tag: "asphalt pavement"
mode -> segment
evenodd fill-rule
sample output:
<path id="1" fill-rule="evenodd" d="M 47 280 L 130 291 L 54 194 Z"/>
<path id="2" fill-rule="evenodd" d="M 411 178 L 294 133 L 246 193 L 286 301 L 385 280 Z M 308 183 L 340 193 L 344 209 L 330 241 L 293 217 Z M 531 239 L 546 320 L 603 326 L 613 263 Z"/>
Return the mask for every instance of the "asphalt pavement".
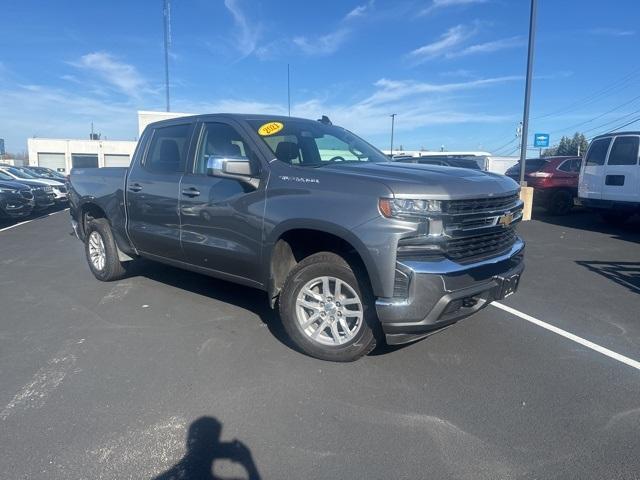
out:
<path id="1" fill-rule="evenodd" d="M 71 235 L 67 212 L 60 212 L 0 232 L 0 479 L 196 479 L 218 477 L 281 479 L 516 479 L 637 479 L 640 469 L 640 369 L 494 306 L 433 336 L 404 348 L 383 349 L 352 364 L 333 364 L 312 359 L 291 350 L 263 293 L 150 262 L 140 262 L 123 281 L 102 284 L 93 278 L 84 258 L 83 245 Z M 624 230 L 607 228 L 593 215 L 581 212 L 565 217 L 539 217 L 518 227 L 527 243 L 527 268 L 519 292 L 502 303 L 633 361 L 640 361 L 640 232 L 635 224 Z"/>

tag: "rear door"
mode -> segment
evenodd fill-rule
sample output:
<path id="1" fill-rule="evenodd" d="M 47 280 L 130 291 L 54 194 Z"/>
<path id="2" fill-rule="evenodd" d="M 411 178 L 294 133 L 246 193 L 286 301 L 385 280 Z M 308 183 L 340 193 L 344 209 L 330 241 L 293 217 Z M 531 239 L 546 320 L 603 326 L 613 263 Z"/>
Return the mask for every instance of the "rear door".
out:
<path id="1" fill-rule="evenodd" d="M 598 199 L 602 199 L 602 191 L 604 183 L 604 176 L 605 162 L 611 143 L 611 137 L 604 137 L 593 141 L 590 146 L 584 159 L 584 164 L 581 171 L 579 185 L 579 196 L 583 198 Z"/>
<path id="2" fill-rule="evenodd" d="M 193 165 L 182 179 L 180 193 L 181 236 L 182 246 L 188 263 L 216 271 L 236 279 L 243 278 L 258 282 L 262 281 L 258 274 L 260 265 L 262 225 L 265 198 L 264 181 L 255 187 L 240 179 L 211 176 L 207 171 L 207 160 L 212 159 L 250 160 L 255 175 L 259 176 L 260 164 L 253 142 L 233 121 L 203 122 L 198 128 L 198 138 Z"/>
<path id="3" fill-rule="evenodd" d="M 183 257 L 180 241 L 179 194 L 180 182 L 183 175 L 190 146 L 190 141 L 193 128 L 192 123 L 178 123 L 153 129 L 141 162 L 135 162 L 130 171 L 127 182 L 128 231 L 134 246 L 142 252 L 182 261 Z"/>
<path id="4" fill-rule="evenodd" d="M 602 199 L 606 200 L 621 201 L 638 201 L 638 185 L 640 182 L 640 177 L 638 171 L 638 165 L 640 136 L 634 135 L 623 135 L 616 136 L 611 147 L 606 164 L 604 168 L 604 179 Z"/>

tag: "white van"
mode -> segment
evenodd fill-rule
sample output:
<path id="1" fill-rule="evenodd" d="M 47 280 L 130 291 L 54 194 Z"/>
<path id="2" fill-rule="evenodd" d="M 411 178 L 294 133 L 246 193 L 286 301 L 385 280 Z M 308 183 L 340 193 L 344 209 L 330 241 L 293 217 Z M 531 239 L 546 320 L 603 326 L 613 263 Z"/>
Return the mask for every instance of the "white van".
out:
<path id="1" fill-rule="evenodd" d="M 640 132 L 615 132 L 594 137 L 588 149 L 580 171 L 578 195 L 580 204 L 592 209 L 600 211 L 605 221 L 616 224 L 622 224 L 635 213 L 640 213 L 640 175 L 639 156 Z"/>

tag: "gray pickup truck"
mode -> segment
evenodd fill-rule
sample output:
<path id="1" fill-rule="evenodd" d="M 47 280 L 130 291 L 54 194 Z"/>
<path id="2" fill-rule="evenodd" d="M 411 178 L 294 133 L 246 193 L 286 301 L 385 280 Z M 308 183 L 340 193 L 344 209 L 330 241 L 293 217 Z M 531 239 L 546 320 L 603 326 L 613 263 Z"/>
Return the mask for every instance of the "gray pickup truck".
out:
<path id="1" fill-rule="evenodd" d="M 524 244 L 513 228 L 523 217 L 518 185 L 510 178 L 475 170 L 393 162 L 366 141 L 328 121 L 257 115 L 216 114 L 179 118 L 150 124 L 143 132 L 129 168 L 73 169 L 70 178 L 71 225 L 84 244 L 89 267 L 96 278 L 106 282 L 123 277 L 127 262 L 141 257 L 264 290 L 294 344 L 303 352 L 325 360 L 352 361 L 371 351 L 381 341 L 396 345 L 420 339 L 516 291 L 523 268 Z"/>

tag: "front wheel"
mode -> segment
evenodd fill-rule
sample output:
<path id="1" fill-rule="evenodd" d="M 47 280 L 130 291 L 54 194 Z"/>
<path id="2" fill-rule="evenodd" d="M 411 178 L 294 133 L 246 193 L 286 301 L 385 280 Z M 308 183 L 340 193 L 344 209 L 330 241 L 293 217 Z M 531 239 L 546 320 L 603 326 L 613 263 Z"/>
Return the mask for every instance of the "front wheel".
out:
<path id="1" fill-rule="evenodd" d="M 375 321 L 372 296 L 365 281 L 357 278 L 352 269 L 342 257 L 328 252 L 321 252 L 308 257 L 294 267 L 286 280 L 280 295 L 280 314 L 285 330 L 298 348 L 309 355 L 320 359 L 339 362 L 353 361 L 365 355 L 375 348 L 376 342 L 372 327 Z"/>
<path id="2" fill-rule="evenodd" d="M 102 218 L 91 220 L 88 224 L 86 233 L 85 246 L 86 257 L 91 271 L 96 278 L 102 281 L 110 281 L 117 280 L 123 277 L 126 272 L 124 267 L 119 259 L 116 245 L 108 221 Z"/>

